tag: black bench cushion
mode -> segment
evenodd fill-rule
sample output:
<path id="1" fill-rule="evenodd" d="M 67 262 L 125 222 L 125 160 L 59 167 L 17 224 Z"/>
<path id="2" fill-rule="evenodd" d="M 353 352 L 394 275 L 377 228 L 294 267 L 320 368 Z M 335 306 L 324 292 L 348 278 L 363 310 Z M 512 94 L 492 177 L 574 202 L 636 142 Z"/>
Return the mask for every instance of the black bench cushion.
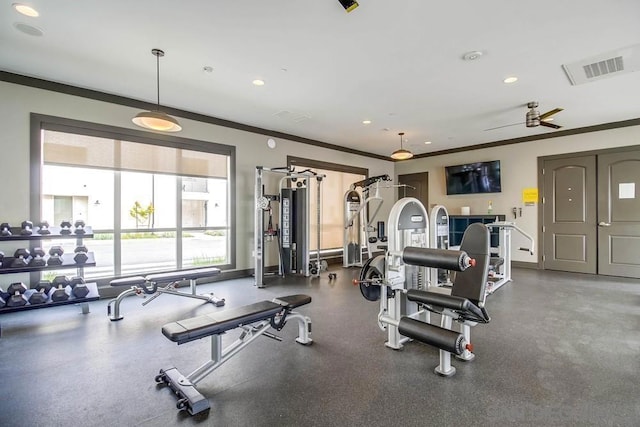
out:
<path id="1" fill-rule="evenodd" d="M 253 304 L 186 319 L 167 324 L 162 327 L 162 333 L 169 339 L 175 342 L 182 343 L 212 335 L 222 333 L 228 330 L 233 329 L 245 324 L 249 324 L 272 317 L 282 309 L 282 305 L 269 301 L 262 301 Z"/>
<path id="2" fill-rule="evenodd" d="M 277 298 L 272 301 L 263 301 L 240 307 L 221 311 L 178 321 L 167 324 L 162 327 L 162 333 L 169 339 L 179 344 L 217 334 L 245 325 L 271 318 L 285 308 L 291 309 L 311 302 L 311 297 L 304 295 L 292 295 Z"/>
<path id="3" fill-rule="evenodd" d="M 146 276 L 147 281 L 158 283 L 165 283 L 183 280 L 188 280 L 197 279 L 214 276 L 220 274 L 220 269 L 213 267 L 209 268 L 200 269 L 154 274 Z"/>
<path id="4" fill-rule="evenodd" d="M 272 302 L 277 303 L 284 307 L 291 309 L 307 304 L 311 302 L 311 297 L 307 295 L 302 294 L 292 295 L 283 297 L 275 298 Z"/>
<path id="5" fill-rule="evenodd" d="M 113 286 L 134 286 L 141 285 L 145 284 L 146 280 L 144 277 L 140 276 L 132 276 L 134 277 L 129 277 L 117 279 L 110 281 L 110 285 Z"/>

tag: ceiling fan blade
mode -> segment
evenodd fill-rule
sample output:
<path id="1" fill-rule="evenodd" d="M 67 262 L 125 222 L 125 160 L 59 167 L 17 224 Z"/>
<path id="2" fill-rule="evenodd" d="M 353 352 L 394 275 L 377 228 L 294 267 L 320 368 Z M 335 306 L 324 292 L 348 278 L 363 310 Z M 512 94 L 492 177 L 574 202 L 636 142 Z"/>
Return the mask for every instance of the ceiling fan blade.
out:
<path id="1" fill-rule="evenodd" d="M 540 120 L 543 120 L 559 112 L 563 111 L 563 108 L 556 108 L 552 110 L 551 110 L 540 115 Z"/>
<path id="2" fill-rule="evenodd" d="M 543 126 L 555 129 L 559 129 L 563 126 L 558 125 L 545 121 L 541 120 L 540 123 L 541 126 Z"/>
<path id="3" fill-rule="evenodd" d="M 516 123 L 505 125 L 500 126 L 486 129 L 482 130 L 484 131 L 489 131 L 503 128 L 508 127 L 524 124 L 524 122 L 518 122 L 520 123 Z"/>

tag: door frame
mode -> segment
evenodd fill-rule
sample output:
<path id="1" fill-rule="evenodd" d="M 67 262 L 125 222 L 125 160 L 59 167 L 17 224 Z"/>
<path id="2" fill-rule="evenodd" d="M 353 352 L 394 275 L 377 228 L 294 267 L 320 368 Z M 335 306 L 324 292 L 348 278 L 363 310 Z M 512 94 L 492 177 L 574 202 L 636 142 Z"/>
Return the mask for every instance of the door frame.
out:
<path id="1" fill-rule="evenodd" d="M 614 148 L 590 150 L 586 151 L 566 153 L 539 157 L 537 159 L 538 185 L 539 192 L 538 197 L 538 223 L 536 228 L 538 239 L 538 251 L 537 268 L 543 270 L 544 268 L 543 260 L 544 236 L 543 230 L 544 222 L 544 212 L 542 200 L 546 197 L 550 197 L 545 193 L 550 189 L 545 189 L 544 184 L 544 176 L 543 167 L 545 161 L 561 159 L 569 159 L 575 157 L 580 157 L 594 155 L 597 159 L 597 155 L 628 152 L 640 150 L 640 145 L 631 145 L 633 146 L 614 147 Z M 596 163 L 596 174 L 597 172 L 597 161 Z M 597 176 L 596 178 L 596 186 L 597 184 Z M 596 191 L 596 197 L 597 195 L 597 188 Z"/>

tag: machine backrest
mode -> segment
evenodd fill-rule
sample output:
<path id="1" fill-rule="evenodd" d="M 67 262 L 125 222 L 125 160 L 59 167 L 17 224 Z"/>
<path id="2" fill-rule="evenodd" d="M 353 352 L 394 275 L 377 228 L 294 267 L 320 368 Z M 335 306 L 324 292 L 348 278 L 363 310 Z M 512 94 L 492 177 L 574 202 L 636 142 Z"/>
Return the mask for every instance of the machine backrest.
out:
<path id="1" fill-rule="evenodd" d="M 484 304 L 485 298 L 485 289 L 488 278 L 488 274 L 490 255 L 490 233 L 487 227 L 481 223 L 472 223 L 465 231 L 461 243 L 460 250 L 466 252 L 470 257 L 475 259 L 476 263 L 475 267 L 471 267 L 462 272 L 456 272 L 453 282 L 451 295 L 466 298 L 477 305 L 480 303 Z"/>

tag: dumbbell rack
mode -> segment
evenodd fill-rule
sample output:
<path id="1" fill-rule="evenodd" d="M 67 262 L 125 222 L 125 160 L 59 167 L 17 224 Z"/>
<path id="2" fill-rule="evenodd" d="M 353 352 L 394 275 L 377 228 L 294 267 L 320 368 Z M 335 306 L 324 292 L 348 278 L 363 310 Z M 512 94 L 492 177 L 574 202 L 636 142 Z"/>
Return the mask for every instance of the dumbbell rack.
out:
<path id="1" fill-rule="evenodd" d="M 30 266 L 18 267 L 10 267 L 15 258 L 11 256 L 5 256 L 0 266 L 0 275 L 6 274 L 27 273 L 67 269 L 73 268 L 77 269 L 77 276 L 84 277 L 84 267 L 91 267 L 96 265 L 94 254 L 92 251 L 87 253 L 88 258 L 86 262 L 78 265 L 74 260 L 74 253 L 66 253 L 62 255 L 62 265 L 48 265 L 37 267 Z M 73 227 L 70 234 L 60 234 L 61 227 L 49 227 L 50 234 L 39 234 L 35 226 L 32 235 L 20 235 L 21 227 L 11 227 L 12 236 L 0 236 L 0 242 L 39 241 L 50 239 L 76 239 L 76 246 L 82 245 L 83 239 L 93 238 L 93 232 L 91 227 L 84 227 L 84 234 L 75 234 Z M 68 300 L 55 302 L 51 301 L 42 304 L 28 305 L 17 307 L 6 307 L 0 308 L 0 314 L 4 313 L 72 304 L 81 304 L 82 313 L 86 315 L 89 311 L 88 304 L 89 301 L 99 300 L 99 296 L 96 283 L 87 283 L 90 292 L 86 298 L 75 298 L 72 294 Z M 47 255 L 44 260 L 48 260 L 49 256 Z M 32 290 L 30 288 L 25 295 Z"/>

